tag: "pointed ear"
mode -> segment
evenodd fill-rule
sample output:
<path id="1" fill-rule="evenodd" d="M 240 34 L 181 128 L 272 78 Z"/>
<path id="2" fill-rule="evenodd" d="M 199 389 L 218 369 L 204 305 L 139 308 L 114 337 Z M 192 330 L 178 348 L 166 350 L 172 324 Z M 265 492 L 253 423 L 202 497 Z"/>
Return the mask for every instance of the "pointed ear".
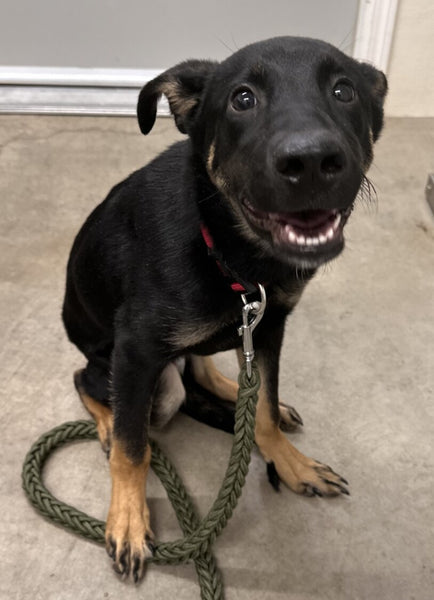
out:
<path id="1" fill-rule="evenodd" d="M 157 102 L 163 93 L 167 98 L 178 129 L 183 133 L 188 133 L 188 123 L 198 106 L 206 84 L 216 67 L 218 63 L 211 61 L 188 60 L 164 72 L 144 86 L 139 95 L 137 110 L 139 125 L 142 133 L 147 134 L 151 131 L 155 121 L 157 109 Z"/>
<path id="2" fill-rule="evenodd" d="M 386 76 L 381 72 L 368 63 L 361 63 L 362 72 L 366 80 L 370 86 L 371 94 L 372 118 L 372 127 L 374 143 L 378 138 L 383 126 L 383 108 L 386 95 L 387 95 L 388 87 Z"/>

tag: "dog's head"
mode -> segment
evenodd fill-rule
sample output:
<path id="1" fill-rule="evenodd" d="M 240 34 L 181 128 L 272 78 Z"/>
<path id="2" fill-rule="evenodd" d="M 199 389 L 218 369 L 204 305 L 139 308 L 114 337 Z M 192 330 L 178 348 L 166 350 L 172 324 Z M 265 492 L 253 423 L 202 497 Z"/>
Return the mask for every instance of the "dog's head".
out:
<path id="1" fill-rule="evenodd" d="M 372 159 L 372 148 L 380 133 L 383 123 L 383 104 L 387 89 L 386 77 L 370 65 L 353 60 L 325 42 L 298 37 L 281 37 L 246 46 L 221 63 L 206 61 L 186 61 L 163 73 L 144 87 L 139 97 L 138 115 L 141 132 L 148 133 L 154 124 L 158 97 L 166 95 L 179 130 L 190 135 L 196 155 L 201 157 L 210 179 L 226 199 L 242 234 L 259 245 L 265 254 L 274 256 L 287 263 L 305 267 L 315 267 L 337 255 L 344 246 L 343 230 Z"/>

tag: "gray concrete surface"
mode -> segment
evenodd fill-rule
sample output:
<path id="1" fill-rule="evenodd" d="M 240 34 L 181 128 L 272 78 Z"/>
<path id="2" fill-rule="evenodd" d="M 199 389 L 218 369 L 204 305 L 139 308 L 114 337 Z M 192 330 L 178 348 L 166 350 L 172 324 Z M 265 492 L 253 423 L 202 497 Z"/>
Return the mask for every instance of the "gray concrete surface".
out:
<path id="1" fill-rule="evenodd" d="M 425 204 L 423 190 L 428 171 L 433 169 L 434 120 L 389 120 L 370 173 L 378 192 L 378 204 L 360 203 L 348 228 L 346 253 L 317 276 L 288 324 L 282 363 L 281 397 L 295 405 L 305 420 L 304 431 L 291 436 L 300 450 L 330 464 L 350 480 L 352 496 L 328 500 L 302 498 L 284 489 L 277 495 L 267 483 L 263 461 L 255 451 L 246 488 L 235 515 L 215 547 L 226 580 L 228 600 L 378 600 L 431 600 L 434 596 L 434 368 L 434 219 Z M 72 371 L 84 364 L 81 356 L 67 341 L 60 321 L 65 265 L 74 234 L 90 210 L 118 180 L 147 161 L 177 136 L 170 120 L 160 121 L 148 139 L 141 136 L 133 119 L 69 118 L 4 116 L 0 118 L 0 249 L 1 406 L 0 599 L 90 600 L 151 598 L 189 600 L 200 597 L 193 566 L 151 567 L 141 587 L 118 581 L 102 548 L 78 538 L 43 520 L 30 506 L 21 491 L 21 462 L 31 443 L 44 431 L 66 420 L 87 417 L 72 388 Z M 225 468 L 232 437 L 179 416 L 159 437 L 203 512 L 212 503 Z M 109 483 L 107 462 L 97 443 L 88 442 L 63 449 L 47 464 L 47 483 L 58 496 L 102 519 L 108 509 Z M 158 539 L 173 539 L 180 534 L 161 484 L 151 475 L 149 498 Z M 237 374 L 231 354 L 219 355 L 218 362 L 227 373 Z"/>

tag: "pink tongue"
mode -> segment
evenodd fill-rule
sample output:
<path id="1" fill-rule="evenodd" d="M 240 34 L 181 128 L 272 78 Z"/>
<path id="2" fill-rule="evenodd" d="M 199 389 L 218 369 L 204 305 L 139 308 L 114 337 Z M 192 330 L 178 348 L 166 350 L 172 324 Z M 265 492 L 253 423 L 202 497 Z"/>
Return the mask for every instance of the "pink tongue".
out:
<path id="1" fill-rule="evenodd" d="M 311 211 L 304 211 L 282 215 L 282 221 L 301 229 L 309 229 L 309 230 L 317 228 L 323 225 L 329 221 L 333 215 L 332 211 L 322 210 L 313 210 Z"/>

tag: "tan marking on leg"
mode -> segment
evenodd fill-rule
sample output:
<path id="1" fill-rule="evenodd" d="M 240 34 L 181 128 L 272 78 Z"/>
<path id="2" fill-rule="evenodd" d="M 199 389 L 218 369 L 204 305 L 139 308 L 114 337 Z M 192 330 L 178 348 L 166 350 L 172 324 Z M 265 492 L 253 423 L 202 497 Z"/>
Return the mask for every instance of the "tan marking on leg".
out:
<path id="1" fill-rule="evenodd" d="M 111 409 L 105 406 L 88 395 L 82 387 L 78 386 L 77 390 L 80 398 L 83 404 L 86 409 L 94 419 L 96 423 L 98 435 L 103 449 L 107 454 L 110 452 L 110 448 L 113 428 L 113 415 Z M 79 377 L 80 372 L 79 371 L 75 374 Z"/>
<path id="2" fill-rule="evenodd" d="M 128 575 L 131 571 L 136 581 L 142 577 L 144 570 L 146 559 L 152 556 L 152 549 L 153 536 L 150 526 L 150 518 L 148 506 L 146 500 L 146 483 L 151 457 L 151 449 L 148 445 L 143 459 L 140 463 L 136 464 L 129 459 L 120 442 L 114 438 L 110 458 L 110 467 L 112 482 L 112 489 L 111 502 L 106 525 L 106 544 L 107 550 L 114 562 L 114 568 L 118 573 Z"/>
<path id="3" fill-rule="evenodd" d="M 236 402 L 238 395 L 238 384 L 224 376 L 215 366 L 214 362 L 210 356 L 203 356 L 191 355 L 191 362 L 194 379 L 204 388 L 222 399 Z"/>
<path id="4" fill-rule="evenodd" d="M 344 485 L 345 481 L 327 466 L 304 455 L 291 444 L 272 417 L 270 401 L 267 394 L 266 385 L 266 374 L 258 361 L 262 383 L 259 393 L 256 418 L 255 440 L 266 462 L 273 462 L 279 476 L 283 482 L 295 492 L 308 495 L 336 495 L 342 493 L 348 493 Z"/>

